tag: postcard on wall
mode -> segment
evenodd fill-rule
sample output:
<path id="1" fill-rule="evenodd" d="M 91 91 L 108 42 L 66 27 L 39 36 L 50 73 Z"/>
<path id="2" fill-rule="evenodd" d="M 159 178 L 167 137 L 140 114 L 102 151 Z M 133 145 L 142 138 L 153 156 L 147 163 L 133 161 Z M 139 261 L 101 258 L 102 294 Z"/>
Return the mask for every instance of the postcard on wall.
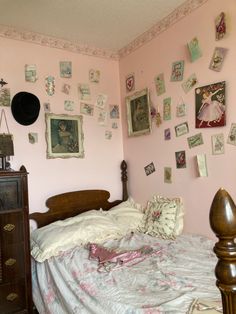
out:
<path id="1" fill-rule="evenodd" d="M 172 183 L 172 168 L 170 167 L 164 167 L 164 182 L 167 183 Z"/>
<path id="2" fill-rule="evenodd" d="M 186 168 L 186 155 L 185 151 L 177 151 L 179 152 L 175 152 L 176 163 L 176 167 L 179 168 Z"/>
<path id="3" fill-rule="evenodd" d="M 203 144 L 203 140 L 202 133 L 199 133 L 195 135 L 187 138 L 188 144 L 190 149 L 192 148 Z"/>
<path id="4" fill-rule="evenodd" d="M 195 104 L 196 108 L 195 112 L 195 128 L 201 128 L 218 127 L 226 125 L 225 104 L 225 81 L 221 82 L 215 83 L 197 88 L 195 90 Z"/>
<path id="5" fill-rule="evenodd" d="M 91 69 L 89 71 L 89 81 L 93 83 L 99 83 L 100 79 L 100 72 L 99 70 Z"/>
<path id="6" fill-rule="evenodd" d="M 171 132 L 170 128 L 168 128 L 164 130 L 164 139 L 166 140 L 170 140 L 171 138 Z"/>
<path id="7" fill-rule="evenodd" d="M 107 124 L 107 111 L 103 109 L 100 109 L 99 107 L 98 114 L 98 124 L 102 126 L 106 126 Z"/>
<path id="8" fill-rule="evenodd" d="M 202 55 L 201 48 L 200 50 L 199 42 L 197 37 L 194 37 L 188 44 L 188 48 L 190 56 L 191 63 L 192 62 L 193 62 L 200 58 Z"/>
<path id="9" fill-rule="evenodd" d="M 181 102 L 176 105 L 176 116 L 178 117 L 182 117 L 186 116 L 187 111 L 187 107 L 183 100 Z"/>
<path id="10" fill-rule="evenodd" d="M 1 88 L 0 91 L 0 106 L 10 107 L 9 106 L 11 105 L 10 90 L 9 88 Z"/>
<path id="11" fill-rule="evenodd" d="M 28 135 L 29 143 L 34 144 L 38 142 L 38 133 L 33 133 L 32 132 L 28 133 Z"/>
<path id="12" fill-rule="evenodd" d="M 73 111 L 74 109 L 74 101 L 66 100 L 64 102 L 64 109 L 67 111 Z"/>
<path id="13" fill-rule="evenodd" d="M 112 138 L 112 132 L 110 130 L 106 130 L 105 133 L 105 138 L 109 140 Z"/>
<path id="14" fill-rule="evenodd" d="M 126 76 L 126 91 L 129 92 L 134 90 L 135 88 L 135 78 L 134 73 L 132 73 Z"/>
<path id="15" fill-rule="evenodd" d="M 116 122 L 112 122 L 112 126 L 111 124 L 112 129 L 118 129 L 118 123 Z"/>
<path id="16" fill-rule="evenodd" d="M 29 82 L 33 82 L 33 83 L 37 81 L 38 78 L 37 77 L 36 65 L 30 65 L 26 64 L 25 67 L 25 81 Z"/>
<path id="17" fill-rule="evenodd" d="M 189 131 L 188 123 L 186 122 L 180 124 L 176 126 L 175 127 L 175 132 L 177 137 L 181 136 L 188 133 Z"/>
<path id="18" fill-rule="evenodd" d="M 97 96 L 97 97 L 95 105 L 101 109 L 104 109 L 105 108 L 108 96 L 105 94 L 100 94 L 98 95 Z"/>
<path id="19" fill-rule="evenodd" d="M 207 164 L 206 159 L 206 155 L 204 154 L 198 154 L 196 157 L 197 162 L 197 166 L 198 174 L 200 177 L 208 177 Z"/>
<path id="20" fill-rule="evenodd" d="M 62 85 L 62 87 L 61 91 L 66 94 L 68 95 L 70 92 L 71 85 L 70 87 L 70 85 L 65 83 L 65 84 Z"/>
<path id="21" fill-rule="evenodd" d="M 45 113 L 46 112 L 50 112 L 51 111 L 50 104 L 51 103 L 44 103 L 43 105 Z"/>
<path id="22" fill-rule="evenodd" d="M 79 95 L 81 100 L 89 100 L 91 99 L 90 86 L 87 84 L 85 83 L 83 84 L 84 83 L 78 85 L 78 89 Z"/>
<path id="23" fill-rule="evenodd" d="M 219 40 L 225 37 L 226 33 L 226 16 L 224 12 L 222 12 L 219 14 L 220 15 L 216 17 L 215 22 L 215 32 L 216 40 Z"/>
<path id="24" fill-rule="evenodd" d="M 165 91 L 165 87 L 164 74 L 162 73 L 160 74 L 159 75 L 155 77 L 154 81 L 155 81 L 156 90 L 157 96 L 159 96 L 165 93 L 166 89 Z"/>
<path id="25" fill-rule="evenodd" d="M 167 97 L 169 98 L 165 98 L 163 101 L 163 120 L 170 120 L 171 118 L 171 97 Z"/>
<path id="26" fill-rule="evenodd" d="M 181 81 L 183 80 L 184 66 L 184 62 L 182 59 L 181 61 L 177 61 L 172 63 L 171 80 L 172 81 Z"/>
<path id="27" fill-rule="evenodd" d="M 55 91 L 55 77 L 51 76 L 47 76 L 45 79 L 46 83 L 45 81 L 45 86 L 47 95 L 51 96 L 54 95 Z"/>
<path id="28" fill-rule="evenodd" d="M 94 112 L 94 105 L 82 102 L 80 104 L 80 113 L 90 116 L 93 116 Z"/>
<path id="29" fill-rule="evenodd" d="M 119 106 L 117 105 L 109 105 L 110 114 L 110 118 L 113 119 L 119 119 Z"/>
<path id="30" fill-rule="evenodd" d="M 60 77 L 65 78 L 71 78 L 72 76 L 72 62 L 68 61 L 62 61 L 58 64 L 60 64 Z"/>
<path id="31" fill-rule="evenodd" d="M 154 171 L 155 173 L 155 167 L 153 162 L 151 162 L 151 163 L 144 167 L 145 172 L 147 176 L 153 173 Z"/>
<path id="32" fill-rule="evenodd" d="M 236 145 L 236 123 L 232 123 L 231 126 L 227 141 L 228 144 Z"/>
<path id="33" fill-rule="evenodd" d="M 185 93 L 187 93 L 195 86 L 198 81 L 197 80 L 196 74 L 194 72 L 186 81 L 182 83 L 182 87 Z"/>
<path id="34" fill-rule="evenodd" d="M 224 154 L 224 134 L 222 133 L 220 134 L 216 134 L 211 136 L 212 144 L 212 153 L 213 155 L 217 155 Z"/>
<path id="35" fill-rule="evenodd" d="M 225 59 L 226 54 L 228 50 L 228 49 L 220 47 L 216 47 L 213 54 L 209 67 L 211 70 L 216 71 L 221 71 L 224 59 Z"/>

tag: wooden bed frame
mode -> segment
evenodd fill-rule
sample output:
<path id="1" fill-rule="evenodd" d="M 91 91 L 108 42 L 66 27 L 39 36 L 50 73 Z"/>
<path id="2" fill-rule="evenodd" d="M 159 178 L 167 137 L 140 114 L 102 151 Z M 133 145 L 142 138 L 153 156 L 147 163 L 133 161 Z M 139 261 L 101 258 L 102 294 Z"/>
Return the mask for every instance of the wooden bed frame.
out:
<path id="1" fill-rule="evenodd" d="M 218 260 L 215 270 L 216 279 L 216 284 L 221 293 L 224 314 L 236 314 L 236 245 L 235 241 L 236 233 L 236 207 L 230 195 L 224 189 L 220 189 L 216 194 L 213 200 L 210 210 L 210 224 L 213 231 L 219 240 L 215 245 L 214 250 Z"/>
<path id="2" fill-rule="evenodd" d="M 112 202 L 108 201 L 110 194 L 107 190 L 83 190 L 64 193 L 53 196 L 47 199 L 46 206 L 50 209 L 45 213 L 35 212 L 29 215 L 29 218 L 35 220 L 37 224 L 38 228 L 42 227 L 57 220 L 62 220 L 71 217 L 75 216 L 83 212 L 94 209 L 100 209 L 107 210 L 116 205 L 128 199 L 127 184 L 128 177 L 127 176 L 127 163 L 123 160 L 120 167 L 121 169 L 122 195 L 122 200 L 116 200 Z"/>
<path id="3" fill-rule="evenodd" d="M 214 250 L 218 260 L 215 270 L 216 279 L 216 284 L 221 293 L 223 306 L 223 314 L 236 314 L 236 244 L 234 241 L 236 233 L 236 206 L 228 193 L 224 189 L 220 189 L 216 194 L 213 200 L 210 210 L 210 224 L 213 231 L 219 240 L 215 245 Z M 122 193 L 122 200 L 116 200 L 112 202 L 109 202 L 110 193 L 105 190 L 86 190 L 63 193 L 47 198 L 46 205 L 49 209 L 47 212 L 43 213 L 36 212 L 29 215 L 29 217 L 37 222 L 38 228 L 60 219 L 64 219 L 92 209 L 102 209 L 107 210 L 123 201 L 127 200 L 128 196 L 127 187 L 127 164 L 123 160 L 120 167 L 121 169 Z"/>

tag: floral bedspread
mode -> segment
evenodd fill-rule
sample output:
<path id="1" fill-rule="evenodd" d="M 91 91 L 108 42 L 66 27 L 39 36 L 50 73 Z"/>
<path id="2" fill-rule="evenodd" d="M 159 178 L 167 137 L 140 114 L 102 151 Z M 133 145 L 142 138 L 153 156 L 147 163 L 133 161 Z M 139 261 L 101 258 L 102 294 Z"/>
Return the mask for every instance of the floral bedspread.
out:
<path id="1" fill-rule="evenodd" d="M 120 248 L 120 250 L 135 250 L 145 245 L 153 248 L 159 254 L 148 254 L 138 261 L 129 263 L 113 268 L 108 271 L 98 271 L 98 260 L 89 258 L 89 249 L 85 247 L 78 247 L 47 260 L 43 263 L 32 263 L 33 275 L 33 296 L 34 302 L 40 314 L 158 314 L 169 313 L 178 314 L 187 313 L 192 301 L 196 298 L 220 298 L 220 294 L 215 285 L 214 269 L 216 264 L 216 258 L 212 250 L 214 242 L 204 237 L 195 235 L 181 235 L 175 240 L 165 240 L 138 233 L 126 237 L 120 240 L 111 240 L 103 244 L 108 248 Z"/>

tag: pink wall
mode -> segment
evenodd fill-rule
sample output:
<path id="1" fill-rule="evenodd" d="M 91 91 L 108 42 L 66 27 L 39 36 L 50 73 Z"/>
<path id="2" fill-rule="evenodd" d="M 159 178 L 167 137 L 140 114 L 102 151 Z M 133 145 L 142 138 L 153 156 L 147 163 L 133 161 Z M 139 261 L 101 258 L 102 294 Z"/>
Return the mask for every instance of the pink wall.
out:
<path id="1" fill-rule="evenodd" d="M 55 114 L 68 114 L 79 115 L 80 111 L 77 87 L 78 83 L 88 83 L 88 73 L 91 68 L 100 70 L 101 74 L 100 84 L 90 83 L 92 99 L 90 103 L 95 104 L 96 94 L 103 93 L 108 95 L 107 104 L 115 104 L 120 105 L 120 94 L 118 61 L 87 56 L 29 43 L 4 38 L 0 38 L 1 52 L 0 64 L 1 78 L 7 81 L 12 96 L 21 91 L 27 91 L 33 93 L 40 99 L 41 109 L 39 117 L 35 123 L 29 126 L 23 126 L 16 122 L 12 116 L 10 107 L 5 107 L 9 128 L 14 137 L 15 156 L 11 160 L 12 168 L 17 170 L 24 164 L 29 173 L 29 199 L 31 212 L 45 210 L 45 199 L 54 194 L 78 189 L 95 188 L 99 187 L 110 190 L 112 199 L 121 197 L 120 173 L 120 163 L 123 158 L 122 133 L 120 119 L 116 119 L 119 129 L 111 129 L 112 120 L 109 118 L 106 126 L 100 126 L 97 121 L 98 113 L 96 109 L 93 117 L 83 115 L 84 146 L 85 158 L 51 159 L 46 159 L 45 121 L 43 103 L 47 102 L 51 103 L 51 112 Z M 38 79 L 36 83 L 25 82 L 24 70 L 25 64 L 37 64 Z M 72 61 L 72 79 L 59 78 L 59 61 Z M 47 96 L 45 89 L 45 78 L 48 74 L 55 76 L 56 84 L 56 93 L 52 96 Z M 64 102 L 67 98 L 75 102 L 75 110 L 71 112 L 64 110 Z M 27 137 L 29 132 L 38 133 L 38 143 L 30 144 Z M 69 96 L 61 92 L 62 84 L 66 82 L 71 85 L 71 92 Z M 105 130 L 111 130 L 113 135 L 110 140 L 105 139 Z"/>
<path id="2" fill-rule="evenodd" d="M 129 189 L 134 199 L 144 204 L 155 194 L 167 196 L 182 196 L 185 206 L 185 231 L 213 236 L 208 220 L 210 206 L 215 193 L 220 187 L 224 187 L 236 200 L 236 147 L 226 143 L 231 124 L 236 122 L 236 110 L 234 92 L 236 88 L 235 72 L 236 40 L 236 4 L 234 0 L 223 1 L 219 0 L 210 0 L 202 6 L 148 43 L 131 54 L 123 58 L 120 62 L 121 95 L 123 111 L 124 156 L 129 165 Z M 170 74 L 172 62 L 185 59 L 184 81 L 194 72 L 198 79 L 198 84 L 194 87 L 201 86 L 226 80 L 226 92 L 227 119 L 225 127 L 195 129 L 195 102 L 194 89 L 185 95 L 180 82 L 170 82 Z M 151 135 L 135 137 L 128 137 L 125 98 L 127 94 L 125 88 L 125 77 L 132 71 L 135 75 L 135 92 L 147 87 L 150 91 L 151 102 L 155 108 L 158 104 L 162 113 L 163 108 L 162 104 L 165 97 L 172 97 L 172 120 L 164 121 L 158 129 L 153 123 Z M 214 20 L 223 10 L 228 16 L 228 36 L 220 41 L 215 41 Z M 224 47 L 229 49 L 221 72 L 212 71 L 208 67 L 215 47 Z M 197 36 L 203 53 L 202 57 L 194 62 L 190 62 L 186 45 L 190 41 Z M 211 135 L 223 133 L 225 142 L 225 155 L 213 155 L 211 147 Z M 197 154 L 206 154 L 209 177 L 197 177 L 194 159 Z M 165 76 L 166 88 L 166 93 L 157 97 L 154 82 L 154 77 L 163 72 Z M 186 150 L 187 164 L 187 169 L 176 169 L 175 158 L 175 151 Z M 187 137 L 194 135 L 202 132 L 204 144 L 189 150 Z M 187 104 L 187 117 L 176 118 L 175 109 L 181 96 Z M 189 125 L 189 134 L 178 137 L 175 136 L 174 126 L 186 121 Z M 164 183 L 164 167 L 172 167 L 172 184 Z M 157 171 L 147 177 L 143 167 L 153 161 Z M 171 128 L 172 137 L 170 141 L 164 141 L 164 132 L 165 128 Z"/>

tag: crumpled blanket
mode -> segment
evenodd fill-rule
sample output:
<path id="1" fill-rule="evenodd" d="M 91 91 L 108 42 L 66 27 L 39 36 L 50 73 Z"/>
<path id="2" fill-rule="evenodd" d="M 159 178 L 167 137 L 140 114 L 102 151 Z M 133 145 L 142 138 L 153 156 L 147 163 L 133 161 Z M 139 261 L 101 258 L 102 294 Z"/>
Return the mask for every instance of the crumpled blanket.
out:
<path id="1" fill-rule="evenodd" d="M 155 250 L 151 247 L 147 245 L 140 247 L 142 248 L 131 250 L 123 250 L 119 248 L 107 248 L 101 245 L 95 243 L 91 243 L 88 245 L 89 253 L 89 259 L 98 259 L 98 272 L 105 271 L 110 272 L 113 268 L 117 267 L 122 266 L 129 263 L 130 267 L 132 265 L 130 263 L 136 260 L 135 263 L 136 264 L 142 261 L 147 257 L 153 254 L 157 254 L 161 252 L 161 250 Z"/>

